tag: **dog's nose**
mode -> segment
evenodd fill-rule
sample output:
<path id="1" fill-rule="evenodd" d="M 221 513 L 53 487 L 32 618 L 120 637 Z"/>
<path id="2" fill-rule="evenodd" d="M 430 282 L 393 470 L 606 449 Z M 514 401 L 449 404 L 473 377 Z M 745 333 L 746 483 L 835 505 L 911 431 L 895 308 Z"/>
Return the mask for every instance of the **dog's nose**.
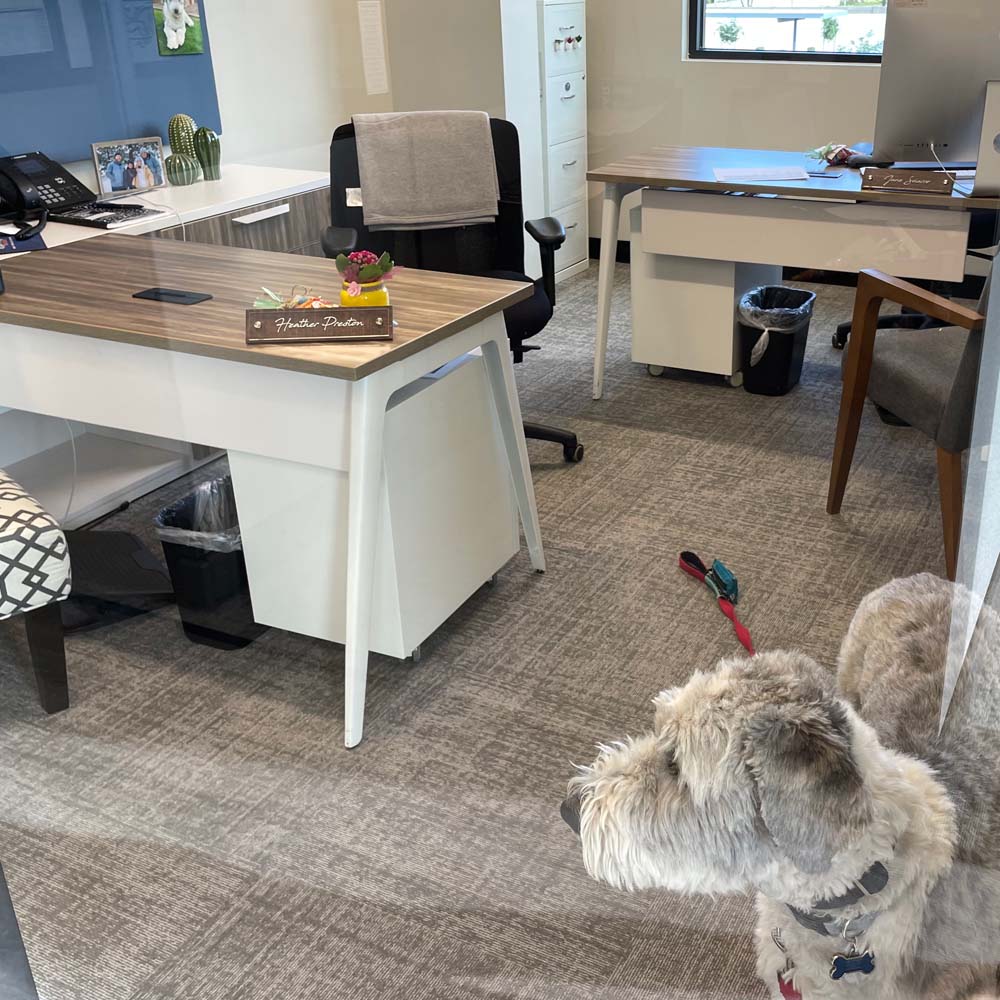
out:
<path id="1" fill-rule="evenodd" d="M 578 836 L 580 833 L 580 817 L 581 799 L 579 791 L 575 790 L 572 794 L 565 798 L 561 805 L 560 810 L 561 815 L 564 820 Z"/>

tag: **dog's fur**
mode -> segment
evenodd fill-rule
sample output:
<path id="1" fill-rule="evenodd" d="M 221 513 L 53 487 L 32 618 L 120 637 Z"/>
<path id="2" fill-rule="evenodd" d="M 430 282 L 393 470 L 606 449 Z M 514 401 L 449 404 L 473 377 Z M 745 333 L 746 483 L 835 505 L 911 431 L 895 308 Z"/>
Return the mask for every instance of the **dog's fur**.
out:
<path id="1" fill-rule="evenodd" d="M 181 48 L 185 44 L 187 27 L 193 26 L 194 22 L 187 12 L 184 0 L 164 0 L 163 5 L 164 22 L 163 27 L 168 49 L 173 50 Z"/>
<path id="2" fill-rule="evenodd" d="M 757 971 L 774 998 L 780 998 L 778 974 L 792 958 L 795 984 L 806 1000 L 965 1000 L 1000 997 L 1000 621 L 987 607 L 978 627 L 944 733 L 937 732 L 952 610 L 968 607 L 968 593 L 927 574 L 891 583 L 862 601 L 842 648 L 837 691 L 829 674 L 800 652 L 776 652 L 722 661 L 713 673 L 696 673 L 684 687 L 662 692 L 655 700 L 655 729 L 648 735 L 602 748 L 599 758 L 569 783 L 579 815 L 584 860 L 590 875 L 625 889 L 663 888 L 700 893 L 757 892 Z M 876 971 L 830 979 L 831 958 L 846 951 L 844 939 L 823 936 L 795 922 L 787 905 L 809 911 L 817 901 L 840 895 L 876 862 L 884 863 L 890 878 L 884 890 L 836 913 L 839 918 L 879 912 L 858 945 L 876 955 Z M 787 954 L 772 939 L 778 928 Z"/>

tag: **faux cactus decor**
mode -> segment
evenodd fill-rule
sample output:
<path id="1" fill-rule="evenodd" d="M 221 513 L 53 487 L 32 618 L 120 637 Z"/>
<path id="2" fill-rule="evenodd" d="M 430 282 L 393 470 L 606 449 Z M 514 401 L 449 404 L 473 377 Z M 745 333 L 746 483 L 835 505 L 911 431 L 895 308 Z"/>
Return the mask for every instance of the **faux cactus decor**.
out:
<path id="1" fill-rule="evenodd" d="M 168 125 L 168 139 L 172 152 L 182 154 L 196 159 L 196 152 L 194 139 L 197 126 L 194 120 L 186 114 L 176 114 L 170 118 Z"/>
<path id="2" fill-rule="evenodd" d="M 221 149 L 219 137 L 213 130 L 207 127 L 199 127 L 194 134 L 194 145 L 197 157 L 204 172 L 205 180 L 217 180 L 221 178 Z"/>
<path id="3" fill-rule="evenodd" d="M 165 170 L 167 178 L 172 185 L 179 186 L 189 185 L 201 179 L 201 168 L 196 158 L 182 153 L 174 153 L 165 159 Z"/>

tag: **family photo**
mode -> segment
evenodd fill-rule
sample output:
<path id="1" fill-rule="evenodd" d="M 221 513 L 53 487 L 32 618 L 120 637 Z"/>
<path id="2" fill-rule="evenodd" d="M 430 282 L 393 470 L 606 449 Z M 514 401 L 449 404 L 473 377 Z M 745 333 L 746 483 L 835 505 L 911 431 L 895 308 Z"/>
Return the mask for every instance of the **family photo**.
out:
<path id="1" fill-rule="evenodd" d="M 152 189 L 164 184 L 162 143 L 158 136 L 144 139 L 93 144 L 94 164 L 100 189 L 103 194 Z"/>

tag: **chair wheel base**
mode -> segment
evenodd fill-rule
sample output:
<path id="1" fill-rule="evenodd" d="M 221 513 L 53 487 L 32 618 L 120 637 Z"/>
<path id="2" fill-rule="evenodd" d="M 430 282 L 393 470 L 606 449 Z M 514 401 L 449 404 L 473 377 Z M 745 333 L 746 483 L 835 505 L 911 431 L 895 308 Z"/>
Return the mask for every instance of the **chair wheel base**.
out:
<path id="1" fill-rule="evenodd" d="M 563 452 L 564 460 L 568 463 L 578 463 L 582 461 L 584 457 L 585 450 L 583 445 L 578 443 L 574 446 L 568 446 L 564 447 Z"/>

